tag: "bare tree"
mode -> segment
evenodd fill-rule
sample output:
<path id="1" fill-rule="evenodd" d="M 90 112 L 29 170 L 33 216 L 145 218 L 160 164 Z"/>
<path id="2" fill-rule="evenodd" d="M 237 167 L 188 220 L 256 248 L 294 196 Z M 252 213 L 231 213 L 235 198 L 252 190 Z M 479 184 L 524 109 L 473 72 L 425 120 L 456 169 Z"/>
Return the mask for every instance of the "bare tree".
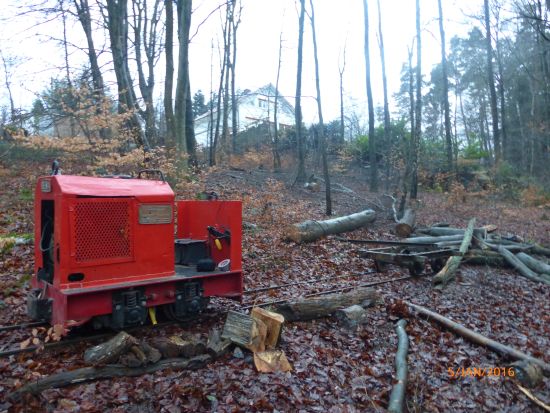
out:
<path id="1" fill-rule="evenodd" d="M 298 169 L 295 183 L 300 183 L 305 182 L 306 178 L 305 165 L 305 159 L 304 138 L 302 135 L 302 121 L 301 98 L 302 68 L 303 46 L 304 21 L 305 9 L 305 0 L 300 0 L 299 30 L 298 35 L 298 46 L 297 69 L 296 87 L 295 106 L 295 124 L 298 155 Z"/>
<path id="2" fill-rule="evenodd" d="M 0 57 L 2 60 L 4 71 L 4 84 L 8 93 L 9 100 L 10 104 L 10 122 L 15 122 L 16 112 L 12 91 L 11 82 L 11 69 L 12 63 L 10 58 L 6 58 L 0 48 Z"/>
<path id="3" fill-rule="evenodd" d="M 314 53 L 315 73 L 317 99 L 317 105 L 319 121 L 318 129 L 319 133 L 320 148 L 322 157 L 323 173 L 325 184 L 326 214 L 328 216 L 332 215 L 332 208 L 330 176 L 328 166 L 325 131 L 323 119 L 320 87 L 319 68 L 316 33 L 315 22 L 315 15 L 314 11 L 313 0 L 310 0 L 311 13 L 310 18 L 312 30 L 313 48 Z"/>
<path id="4" fill-rule="evenodd" d="M 281 168 L 281 160 L 279 150 L 279 140 L 278 117 L 279 93 L 279 84 L 281 67 L 282 55 L 282 36 L 283 32 L 281 30 L 279 38 L 279 49 L 277 70 L 275 87 L 274 110 L 274 133 L 272 145 L 273 145 L 273 167 L 275 172 L 280 172 Z"/>
<path id="5" fill-rule="evenodd" d="M 240 0 L 232 0 L 232 4 L 231 6 L 233 10 L 231 18 L 231 30 L 233 35 L 232 40 L 232 62 L 230 66 L 231 72 L 231 102 L 232 124 L 232 152 L 236 153 L 236 141 L 238 130 L 238 106 L 236 94 L 235 75 L 237 52 L 237 32 L 241 19 L 242 5 Z M 237 3 L 238 5 L 238 11 L 237 8 Z"/>
<path id="6" fill-rule="evenodd" d="M 173 0 L 164 0 L 166 13 L 165 18 L 166 23 L 165 56 L 166 61 L 165 74 L 164 103 L 164 113 L 166 122 L 167 140 L 170 144 L 176 144 L 176 133 L 174 112 L 173 103 L 173 90 L 174 68 L 173 43 L 174 35 L 174 23 Z"/>
<path id="7" fill-rule="evenodd" d="M 345 139 L 345 120 L 344 111 L 343 88 L 343 79 L 346 63 L 346 44 L 344 44 L 342 59 L 342 64 L 338 67 L 339 73 L 339 77 L 340 111 L 340 144 L 344 145 Z"/>
<path id="8" fill-rule="evenodd" d="M 441 0 L 438 0 L 439 22 L 441 45 L 441 63 L 442 69 L 444 116 L 446 145 L 447 163 L 447 169 L 449 173 L 453 170 L 453 147 L 451 131 L 450 111 L 448 93 L 449 95 L 448 69 L 446 53 L 445 33 L 444 29 L 442 4 Z"/>
<path id="9" fill-rule="evenodd" d="M 391 130 L 390 132 L 391 122 L 389 108 L 387 85 L 385 54 L 383 37 L 382 22 L 380 3 L 380 0 L 377 0 L 378 19 L 379 23 L 378 29 L 379 43 L 382 71 L 382 79 L 384 102 L 384 138 L 386 147 L 390 149 L 391 147 Z M 388 149 L 388 153 L 385 154 L 386 174 L 386 188 L 387 190 L 389 185 L 390 165 L 390 154 Z"/>
<path id="10" fill-rule="evenodd" d="M 495 86 L 493 63 L 493 53 L 491 31 L 489 0 L 484 0 L 484 14 L 486 34 L 487 72 L 487 77 L 490 93 L 490 103 L 492 123 L 493 136 L 495 160 L 497 164 L 500 162 L 501 154 L 498 114 L 497 98 Z"/>
<path id="11" fill-rule="evenodd" d="M 369 153 L 370 173 L 369 186 L 371 191 L 376 192 L 378 189 L 377 164 L 376 157 L 376 144 L 374 118 L 374 108 L 371 82 L 370 65 L 369 29 L 369 23 L 368 4 L 367 0 L 363 0 L 364 12 L 365 36 L 364 52 L 365 56 L 366 72 L 366 82 L 369 118 L 369 126 L 368 131 L 369 139 L 368 143 L 369 147 Z"/>
<path id="12" fill-rule="evenodd" d="M 415 127 L 411 142 L 412 143 L 411 154 L 411 164 L 412 166 L 411 177 L 410 199 L 417 199 L 418 184 L 418 155 L 422 129 L 421 130 L 422 116 L 422 88 L 421 55 L 421 39 L 420 4 L 420 0 L 416 0 L 416 30 L 417 52 L 416 81 L 415 121 Z"/>

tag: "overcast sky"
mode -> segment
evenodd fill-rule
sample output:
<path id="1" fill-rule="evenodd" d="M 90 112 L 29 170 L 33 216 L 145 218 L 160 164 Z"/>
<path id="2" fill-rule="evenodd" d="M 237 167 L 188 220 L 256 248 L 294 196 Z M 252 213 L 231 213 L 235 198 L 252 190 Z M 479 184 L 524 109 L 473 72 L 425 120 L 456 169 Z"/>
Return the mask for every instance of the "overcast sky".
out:
<path id="1" fill-rule="evenodd" d="M 283 32 L 283 49 L 280 90 L 293 103 L 296 80 L 298 6 L 294 0 L 242 0 L 243 10 L 238 32 L 237 75 L 237 88 L 253 90 L 271 82 L 275 85 L 280 33 Z M 366 100 L 364 42 L 363 0 L 314 0 L 319 53 L 320 72 L 324 117 L 327 122 L 339 116 L 339 66 L 342 62 L 343 51 L 346 46 L 346 63 L 344 75 L 344 90 L 347 109 L 363 113 Z M 10 68 L 16 106 L 29 106 L 48 83 L 50 78 L 63 76 L 63 51 L 56 39 L 62 39 L 62 23 L 60 19 L 36 26 L 35 22 L 43 17 L 11 18 L 22 3 L 34 1 L 0 0 L 4 19 L 0 25 L 0 49 L 4 55 L 15 59 L 15 65 Z M 381 0 L 383 29 L 389 90 L 390 96 L 399 89 L 399 79 L 402 66 L 407 59 L 407 49 L 412 46 L 415 33 L 415 0 Z M 220 40 L 221 18 L 220 13 L 214 13 L 199 29 L 190 46 L 191 83 L 193 92 L 201 89 L 208 98 L 210 91 L 211 66 L 213 67 L 214 89 L 219 75 L 219 59 L 218 44 Z M 440 60 L 437 0 L 421 0 L 423 56 L 423 74 L 428 76 L 432 66 Z M 483 0 L 443 0 L 443 4 L 448 41 L 455 34 L 465 35 L 474 23 L 465 15 L 480 14 Z M 304 39 L 303 94 L 305 122 L 313 122 L 316 118 L 314 97 L 315 93 L 312 40 L 308 17 Z M 382 93 L 379 49 L 377 45 L 378 22 L 376 0 L 369 0 L 372 78 L 376 106 L 382 104 Z M 219 0 L 194 0 L 193 5 L 193 34 L 197 25 L 219 4 Z M 82 29 L 76 22 L 68 22 L 68 36 L 75 45 L 83 45 Z M 70 65 L 76 69 L 86 63 L 86 55 L 76 47 L 71 47 Z M 160 60 L 156 91 L 159 97 L 163 89 L 163 62 Z M 110 67 L 108 53 L 102 53 L 101 60 L 109 71 L 106 75 L 107 80 L 115 80 Z M 3 86 L 0 90 L 0 103 L 7 106 L 6 91 Z M 98 36 L 96 47 L 103 47 L 102 36 Z"/>

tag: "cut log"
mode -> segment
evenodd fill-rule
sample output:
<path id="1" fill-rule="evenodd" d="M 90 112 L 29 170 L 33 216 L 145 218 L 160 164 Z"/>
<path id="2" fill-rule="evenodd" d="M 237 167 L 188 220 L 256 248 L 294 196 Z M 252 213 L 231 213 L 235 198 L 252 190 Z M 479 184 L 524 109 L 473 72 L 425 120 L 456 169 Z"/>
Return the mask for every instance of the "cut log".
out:
<path id="1" fill-rule="evenodd" d="M 397 322 L 396 331 L 398 338 L 398 348 L 395 356 L 396 374 L 396 379 L 397 381 L 393 386 L 390 396 L 388 408 L 388 412 L 393 413 L 401 413 L 403 410 L 403 406 L 407 384 L 408 369 L 407 362 L 407 356 L 409 344 L 409 340 L 405 328 L 406 324 L 406 320 L 402 319 Z"/>
<path id="2" fill-rule="evenodd" d="M 546 280 L 545 278 L 541 277 L 530 269 L 522 262 L 511 252 L 503 247 L 504 246 L 499 246 L 498 251 L 509 264 L 513 267 L 523 276 L 531 280 L 531 281 L 540 282 L 545 284 L 550 285 L 550 281 Z"/>
<path id="3" fill-rule="evenodd" d="M 523 360 L 538 365 L 542 370 L 545 376 L 550 377 L 550 364 L 531 356 L 516 349 L 500 343 L 484 336 L 455 322 L 450 319 L 419 305 L 404 301 L 405 304 L 416 311 L 417 313 L 435 321 L 449 330 L 473 343 L 486 347 L 497 353 L 511 358 L 515 360 Z"/>
<path id="4" fill-rule="evenodd" d="M 460 228 L 442 227 L 431 227 L 427 228 L 422 228 L 416 229 L 416 232 L 432 236 L 437 236 L 464 235 L 465 229 Z M 479 228 L 475 228 L 473 233 L 475 237 L 485 239 L 487 235 L 487 230 L 483 227 Z"/>
<path id="5" fill-rule="evenodd" d="M 117 361 L 119 357 L 129 351 L 132 346 L 139 344 L 138 340 L 124 331 L 122 331 L 108 341 L 87 349 L 84 354 L 84 361 L 88 364 L 96 365 L 109 363 Z"/>
<path id="6" fill-rule="evenodd" d="M 513 243 L 505 244 L 496 244 L 492 242 L 487 242 L 484 244 L 497 252 L 499 248 L 503 248 L 511 252 L 517 252 L 528 251 L 532 249 L 534 245 L 526 244 Z"/>
<path id="7" fill-rule="evenodd" d="M 353 305 L 346 308 L 340 309 L 335 312 L 335 317 L 342 326 L 348 329 L 353 330 L 357 328 L 365 319 L 366 315 L 366 311 L 362 306 L 358 305 Z"/>
<path id="8" fill-rule="evenodd" d="M 164 358 L 184 357 L 187 358 L 206 353 L 206 345 L 200 340 L 194 337 L 188 337 L 172 336 L 168 338 L 164 337 L 153 338 L 152 342 L 153 346 L 159 350 Z"/>
<path id="9" fill-rule="evenodd" d="M 157 363 L 137 368 L 130 368 L 119 364 L 113 365 L 107 365 L 103 367 L 89 367 L 58 373 L 27 384 L 9 395 L 8 399 L 14 401 L 19 401 L 25 393 L 29 393 L 37 395 L 48 389 L 62 387 L 78 383 L 78 384 L 95 380 L 119 377 L 133 377 L 146 374 L 150 374 L 163 369 L 183 370 L 184 369 L 193 370 L 204 367 L 212 358 L 208 355 L 203 355 L 188 359 L 168 359 L 162 360 Z"/>
<path id="10" fill-rule="evenodd" d="M 291 371 L 292 368 L 286 357 L 285 353 L 281 350 L 269 350 L 262 352 L 254 353 L 254 362 L 256 369 L 260 372 L 270 373 L 271 372 L 284 372 Z"/>
<path id="11" fill-rule="evenodd" d="M 215 358 L 217 358 L 229 352 L 233 343 L 228 339 L 222 339 L 219 330 L 215 329 L 212 329 L 209 334 L 207 344 L 207 352 Z"/>
<path id="12" fill-rule="evenodd" d="M 266 325 L 262 321 L 245 314 L 233 311 L 229 311 L 227 317 L 222 334 L 221 338 L 231 340 L 232 342 L 253 352 L 265 351 L 265 343 L 267 331 Z"/>
<path id="13" fill-rule="evenodd" d="M 452 241 L 459 241 L 463 239 L 463 234 L 456 234 L 458 235 L 436 236 L 431 236 L 413 237 L 403 240 L 403 242 L 414 244 L 417 243 L 434 243 Z"/>
<path id="14" fill-rule="evenodd" d="M 282 331 L 283 324 L 285 320 L 282 315 L 274 312 L 269 311 L 259 307 L 254 307 L 251 311 L 251 316 L 255 319 L 262 321 L 266 326 L 267 331 L 265 341 L 265 348 L 269 350 L 274 349 L 277 345 L 280 339 Z"/>
<path id="15" fill-rule="evenodd" d="M 496 252 L 488 250 L 483 251 L 477 249 L 473 249 L 468 251 L 463 257 L 463 261 L 468 264 L 475 265 L 483 265 L 495 267 L 504 268 L 511 267 L 508 263 L 501 255 Z"/>
<path id="16" fill-rule="evenodd" d="M 296 301 L 276 305 L 274 311 L 284 316 L 285 320 L 290 322 L 311 320 L 328 316 L 334 313 L 337 309 L 351 306 L 357 304 L 366 307 L 372 306 L 383 301 L 378 292 L 370 288 L 361 288 L 350 292 L 296 300 Z"/>
<path id="17" fill-rule="evenodd" d="M 531 363 L 524 361 L 518 361 L 510 365 L 515 370 L 515 377 L 521 383 L 529 388 L 537 387 L 542 381 L 543 377 L 542 371 L 539 365 Z"/>
<path id="18" fill-rule="evenodd" d="M 550 276 L 550 265 L 543 262 L 532 257 L 525 253 L 521 252 L 515 255 L 522 262 L 534 271 L 541 274 L 546 274 Z"/>
<path id="19" fill-rule="evenodd" d="M 375 211 L 368 209 L 361 212 L 341 217 L 323 221 L 308 220 L 301 223 L 292 225 L 286 228 L 284 238 L 298 243 L 309 242 L 314 241 L 328 235 L 352 231 L 362 227 L 374 221 L 376 216 Z"/>
<path id="20" fill-rule="evenodd" d="M 534 254 L 543 256 L 550 257 L 550 248 L 547 248 L 536 244 L 531 248 L 530 252 Z"/>
<path id="21" fill-rule="evenodd" d="M 395 227 L 395 233 L 400 237 L 404 238 L 409 236 L 413 232 L 415 225 L 415 221 L 416 215 L 414 210 L 410 208 L 406 208 L 404 212 L 402 217 L 398 221 Z"/>
<path id="22" fill-rule="evenodd" d="M 453 256 L 448 259 L 445 265 L 433 278 L 432 282 L 443 287 L 449 283 L 453 279 L 463 257 L 459 255 L 457 256 Z M 459 253 L 465 254 L 468 250 L 470 246 L 473 234 L 475 223 L 475 217 L 469 221 L 468 226 L 463 236 L 463 239 L 459 249 Z"/>

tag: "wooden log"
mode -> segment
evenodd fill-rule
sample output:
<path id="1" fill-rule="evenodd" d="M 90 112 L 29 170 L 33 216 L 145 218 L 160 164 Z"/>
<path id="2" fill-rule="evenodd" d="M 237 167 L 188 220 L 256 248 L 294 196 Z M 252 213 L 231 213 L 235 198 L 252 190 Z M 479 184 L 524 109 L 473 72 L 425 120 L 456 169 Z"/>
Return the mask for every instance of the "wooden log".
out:
<path id="1" fill-rule="evenodd" d="M 542 371 L 539 365 L 527 362 L 522 360 L 523 361 L 518 361 L 510 365 L 515 370 L 515 377 L 521 383 L 529 388 L 537 387 L 542 381 L 543 377 Z"/>
<path id="2" fill-rule="evenodd" d="M 460 235 L 464 236 L 465 229 L 460 228 L 442 227 L 430 227 L 428 228 L 424 228 L 416 229 L 416 232 L 432 236 L 438 236 Z M 482 227 L 480 228 L 474 228 L 474 236 L 481 239 L 485 239 L 487 235 L 487 230 Z"/>
<path id="3" fill-rule="evenodd" d="M 484 336 L 455 322 L 450 319 L 419 305 L 404 301 L 406 305 L 413 309 L 419 314 L 435 321 L 449 330 L 473 343 L 486 347 L 495 352 L 511 358 L 515 360 L 523 360 L 538 365 L 542 370 L 545 376 L 550 377 L 550 364 L 531 356 L 516 349 L 500 343 Z"/>
<path id="4" fill-rule="evenodd" d="M 436 236 L 431 236 L 413 237 L 403 240 L 403 242 L 414 244 L 417 243 L 434 243 L 452 241 L 459 241 L 463 239 L 463 235 L 457 234 L 458 235 Z"/>
<path id="5" fill-rule="evenodd" d="M 357 328 L 364 320 L 366 316 L 366 311 L 362 306 L 358 305 L 353 305 L 348 307 L 341 309 L 336 310 L 334 316 L 342 326 L 348 329 L 353 330 Z"/>
<path id="6" fill-rule="evenodd" d="M 96 365 L 114 362 L 123 354 L 129 351 L 132 346 L 139 344 L 138 340 L 124 331 L 122 331 L 108 341 L 87 349 L 84 354 L 84 361 L 88 364 Z"/>
<path id="7" fill-rule="evenodd" d="M 547 264 L 541 261 L 536 259 L 525 253 L 519 252 L 516 256 L 518 259 L 534 271 L 538 272 L 537 273 L 550 275 L 550 265 Z"/>
<path id="8" fill-rule="evenodd" d="M 371 288 L 361 288 L 356 290 L 344 293 L 327 295 L 326 296 L 301 299 L 291 302 L 279 304 L 275 306 L 274 311 L 283 315 L 286 321 L 305 321 L 328 316 L 334 313 L 337 309 L 350 306 L 356 304 L 366 307 L 372 306 L 382 301 L 380 294 Z"/>
<path id="9" fill-rule="evenodd" d="M 406 391 L 408 371 L 407 360 L 407 356 L 409 344 L 409 340 L 405 329 L 406 325 L 406 320 L 402 319 L 397 322 L 396 331 L 398 338 L 398 348 L 395 356 L 396 374 L 396 379 L 397 381 L 393 386 L 389 399 L 388 412 L 393 413 L 401 413 L 403 410 L 403 405 Z"/>
<path id="10" fill-rule="evenodd" d="M 207 344 L 207 352 L 215 358 L 217 358 L 229 352 L 233 343 L 228 339 L 221 339 L 221 333 L 216 329 L 212 329 L 209 333 Z"/>
<path id="11" fill-rule="evenodd" d="M 449 283 L 453 279 L 463 257 L 459 255 L 457 256 L 453 256 L 448 259 L 445 265 L 433 278 L 432 282 L 443 287 Z M 473 234 L 475 223 L 475 217 L 469 221 L 468 226 L 463 236 L 463 239 L 459 249 L 459 253 L 465 254 L 468 250 L 470 246 Z"/>
<path id="12" fill-rule="evenodd" d="M 498 247 L 498 251 L 509 264 L 514 268 L 523 276 L 531 280 L 531 281 L 540 282 L 545 284 L 550 285 L 550 281 L 546 280 L 547 279 L 541 277 L 530 269 L 522 262 L 511 252 L 502 246 Z"/>
<path id="13" fill-rule="evenodd" d="M 308 220 L 301 223 L 291 225 L 284 230 L 284 239 L 300 243 L 314 241 L 328 235 L 352 231 L 365 226 L 375 220 L 376 212 L 370 209 L 361 212 L 341 217 L 323 221 Z"/>
<path id="14" fill-rule="evenodd" d="M 463 261 L 468 264 L 475 265 L 483 265 L 495 267 L 504 268 L 511 267 L 508 263 L 501 255 L 496 252 L 488 250 L 481 251 L 483 250 L 473 249 L 475 250 L 469 250 L 463 257 Z"/>
<path id="15" fill-rule="evenodd" d="M 543 256 L 550 257 L 550 248 L 547 248 L 536 244 L 531 248 L 530 252 L 534 254 Z"/>
<path id="16" fill-rule="evenodd" d="M 170 358 L 181 357 L 188 358 L 203 354 L 206 352 L 206 345 L 201 340 L 191 336 L 185 337 L 175 336 L 175 335 L 168 338 L 164 337 L 158 337 L 153 339 L 152 342 L 153 346 L 159 350 L 164 358 Z"/>
<path id="17" fill-rule="evenodd" d="M 498 252 L 499 248 L 503 248 L 511 252 L 517 252 L 528 251 L 532 249 L 534 245 L 526 244 L 513 243 L 507 244 L 496 244 L 492 242 L 485 242 L 485 245 L 494 250 Z"/>
<path id="18" fill-rule="evenodd" d="M 265 341 L 265 348 L 269 350 L 276 348 L 281 336 L 282 330 L 283 325 L 285 320 L 283 315 L 273 312 L 269 311 L 259 307 L 254 307 L 251 311 L 251 317 L 258 320 L 262 321 L 266 326 L 267 331 Z"/>
<path id="19" fill-rule="evenodd" d="M 99 367 L 87 367 L 55 374 L 27 384 L 23 386 L 14 392 L 8 395 L 8 399 L 14 401 L 20 401 L 24 394 L 29 393 L 37 395 L 45 390 L 53 388 L 58 388 L 74 384 L 78 384 L 100 379 L 106 379 L 118 377 L 133 377 L 153 373 L 157 371 L 169 368 L 175 370 L 193 370 L 204 367 L 212 358 L 208 355 L 201 355 L 190 359 L 166 359 L 162 360 L 157 363 L 135 368 L 131 368 L 118 364 Z"/>
<path id="20" fill-rule="evenodd" d="M 228 339 L 239 346 L 244 347 L 253 352 L 265 351 L 265 343 L 267 332 L 266 325 L 260 320 L 254 318 L 249 315 L 233 311 L 229 311 L 226 320 L 221 337 L 224 339 Z"/>
<path id="21" fill-rule="evenodd" d="M 406 208 L 404 212 L 402 217 L 398 221 L 395 227 L 395 233 L 400 237 L 406 238 L 414 231 L 416 215 L 414 210 L 410 208 Z"/>

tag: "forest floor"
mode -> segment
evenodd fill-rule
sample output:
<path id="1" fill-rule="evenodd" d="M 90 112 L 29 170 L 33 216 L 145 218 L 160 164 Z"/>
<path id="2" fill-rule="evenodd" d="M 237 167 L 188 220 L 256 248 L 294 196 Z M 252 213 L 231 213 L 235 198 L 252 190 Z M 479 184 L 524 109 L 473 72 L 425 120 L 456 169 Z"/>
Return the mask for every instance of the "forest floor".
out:
<path id="1" fill-rule="evenodd" d="M 293 367 L 292 372 L 264 374 L 256 372 L 250 353 L 242 359 L 229 354 L 196 371 L 162 371 L 137 377 L 103 380 L 45 391 L 38 397 L 28 397 L 21 404 L 10 405 L 4 396 L 26 383 L 57 372 L 82 367 L 84 345 L 0 358 L 0 411 L 163 412 L 205 411 L 226 412 L 240 411 L 385 412 L 393 382 L 397 339 L 394 329 L 395 318 L 391 305 L 403 299 L 424 306 L 493 339 L 550 362 L 550 287 L 529 281 L 508 269 L 462 265 L 455 281 L 442 291 L 433 290 L 430 275 L 382 285 L 377 288 L 384 298 L 384 303 L 367 310 L 368 320 L 355 331 L 345 330 L 331 318 L 285 325 L 281 346 Z M 292 178 L 289 174 L 274 174 L 258 169 L 244 171 L 216 169 L 200 177 L 198 181 L 178 189 L 178 196 L 194 198 L 197 190 L 217 191 L 221 199 L 243 199 L 243 220 L 258 227 L 243 233 L 243 264 L 246 289 L 307 280 L 321 280 L 310 286 L 295 287 L 257 297 L 258 301 L 295 297 L 335 285 L 326 278 L 339 276 L 338 285 L 349 286 L 407 275 L 403 269 L 391 266 L 382 273 L 375 273 L 373 261 L 359 257 L 356 246 L 329 237 L 314 243 L 299 245 L 282 240 L 284 225 L 306 219 L 324 219 L 324 193 L 291 186 Z M 509 377 L 452 377 L 457 369 L 503 367 L 511 362 L 484 348 L 474 345 L 417 316 L 410 315 L 406 329 L 410 339 L 408 360 L 409 372 L 405 412 L 488 411 L 517 412 L 544 411 L 526 397 Z M 475 217 L 478 225 L 495 224 L 502 233 L 512 233 L 547 245 L 550 239 L 550 211 L 544 208 L 524 207 L 487 197 L 468 197 L 458 202 L 443 194 L 420 191 L 416 222 L 421 226 L 443 221 L 464 228 L 470 218 Z M 0 235 L 32 233 L 33 190 L 38 168 L 29 164 L 0 170 Z M 0 325 L 25 322 L 27 282 L 33 267 L 33 245 L 19 245 L 0 253 Z M 368 193 L 365 176 L 338 174 L 332 180 L 354 190 L 354 194 L 333 192 L 334 215 L 344 215 L 378 205 L 377 194 Z M 207 310 L 214 315 L 206 321 L 148 331 L 144 336 L 190 333 L 205 339 L 210 329 L 223 326 L 224 317 L 215 312 L 235 304 L 216 299 Z M 394 239 L 392 222 L 387 213 L 379 213 L 374 224 L 352 233 L 351 238 Z M 27 338 L 18 332 L 0 333 L 2 349 L 14 347 Z M 543 403 L 550 404 L 550 378 L 532 391 Z"/>

